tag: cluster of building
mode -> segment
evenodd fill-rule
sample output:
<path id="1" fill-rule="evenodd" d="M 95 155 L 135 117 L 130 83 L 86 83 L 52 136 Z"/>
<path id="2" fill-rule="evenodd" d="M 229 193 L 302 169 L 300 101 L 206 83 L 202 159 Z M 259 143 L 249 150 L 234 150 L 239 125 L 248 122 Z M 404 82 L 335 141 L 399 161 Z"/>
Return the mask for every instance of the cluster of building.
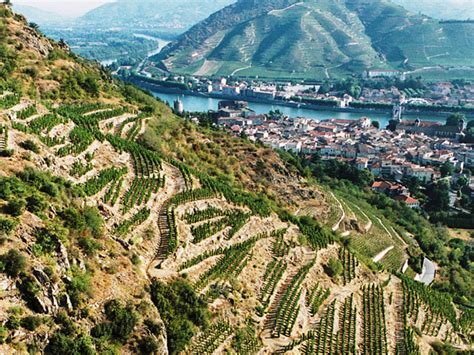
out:
<path id="1" fill-rule="evenodd" d="M 415 198 L 411 196 L 408 188 L 403 185 L 399 183 L 394 183 L 387 181 L 383 180 L 379 180 L 374 182 L 371 187 L 374 191 L 385 194 L 397 201 L 401 202 L 405 204 L 409 207 L 415 209 L 420 208 L 420 202 Z"/>
<path id="2" fill-rule="evenodd" d="M 304 102 L 306 100 L 326 100 L 334 101 L 336 105 L 343 107 L 347 106 L 348 102 L 347 92 L 336 90 L 328 92 L 320 92 L 321 85 L 296 84 L 287 82 L 264 82 L 243 80 L 230 82 L 225 78 L 211 80 L 207 78 L 176 76 L 171 78 L 161 78 L 165 80 L 169 80 L 187 84 L 194 91 L 232 99 L 249 100 L 268 100 Z M 474 106 L 474 84 L 470 83 L 454 84 L 450 82 L 437 82 L 424 85 L 423 89 L 400 89 L 394 86 L 388 87 L 383 82 L 380 88 L 363 87 L 357 99 L 358 102 L 366 103 L 391 104 L 402 102 L 413 104 L 436 105 L 467 105 Z M 405 74 L 396 70 L 372 70 L 364 72 L 363 77 L 374 82 L 397 78 L 402 81 L 406 79 Z"/>
<path id="3" fill-rule="evenodd" d="M 336 159 L 353 164 L 359 169 L 369 169 L 376 178 L 398 181 L 409 178 L 416 178 L 424 183 L 440 178 L 439 167 L 447 162 L 453 164 L 457 171 L 462 171 L 466 168 L 474 168 L 474 149 L 468 145 L 457 142 L 455 138 L 459 127 L 445 129 L 446 126 L 418 121 L 412 123 L 417 129 L 411 130 L 412 122 L 400 121 L 395 131 L 381 130 L 373 127 L 371 120 L 365 117 L 358 120 L 331 119 L 320 121 L 304 118 L 288 118 L 276 112 L 266 115 L 257 115 L 247 107 L 245 102 L 226 101 L 220 103 L 219 110 L 210 114 L 217 124 L 228 129 L 236 135 L 244 135 L 252 140 L 261 142 L 274 148 L 305 154 L 317 154 L 323 159 Z M 407 200 L 407 204 L 416 204 L 413 200 Z M 406 196 L 406 194 L 400 193 L 396 196 Z"/>

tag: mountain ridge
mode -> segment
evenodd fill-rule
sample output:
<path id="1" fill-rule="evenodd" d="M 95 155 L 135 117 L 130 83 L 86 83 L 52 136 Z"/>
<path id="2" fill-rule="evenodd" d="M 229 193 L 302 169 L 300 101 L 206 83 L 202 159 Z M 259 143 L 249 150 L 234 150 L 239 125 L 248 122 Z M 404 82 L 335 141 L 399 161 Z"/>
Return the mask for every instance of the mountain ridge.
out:
<path id="1" fill-rule="evenodd" d="M 425 66 L 471 65 L 467 59 L 474 53 L 474 40 L 468 34 L 474 25 L 470 24 L 444 25 L 435 20 L 409 12 L 398 5 L 383 0 L 331 1 L 267 1 L 263 3 L 243 0 L 217 12 L 182 35 L 153 59 L 163 63 L 169 70 L 188 74 L 229 75 L 238 69 L 240 76 L 273 76 L 327 78 L 331 76 L 361 74 L 363 70 L 389 68 L 407 71 Z M 416 51 L 420 47 L 418 41 L 422 41 L 423 51 Z M 464 46 L 455 46 L 462 39 Z M 438 36 L 441 31 L 445 36 Z"/>
<path id="2" fill-rule="evenodd" d="M 189 23 L 195 23 L 205 18 L 210 14 L 231 3 L 234 0 L 205 0 L 201 1 L 193 0 L 189 1 L 177 0 L 146 0 L 138 2 L 133 0 L 122 0 L 111 3 L 108 3 L 90 11 L 76 20 L 76 25 L 87 26 L 92 25 L 104 28 L 108 27 L 139 28 L 157 28 L 168 29 L 170 33 L 180 33 L 189 27 Z"/>

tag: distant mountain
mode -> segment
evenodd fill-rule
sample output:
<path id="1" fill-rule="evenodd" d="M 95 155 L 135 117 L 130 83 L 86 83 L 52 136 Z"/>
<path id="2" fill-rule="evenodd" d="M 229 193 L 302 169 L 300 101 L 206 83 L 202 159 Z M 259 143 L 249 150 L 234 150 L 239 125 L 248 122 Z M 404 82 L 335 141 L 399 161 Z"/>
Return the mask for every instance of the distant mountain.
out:
<path id="1" fill-rule="evenodd" d="M 409 0 L 391 0 L 394 2 L 403 6 L 407 9 L 411 11 L 423 13 L 434 18 L 441 19 L 456 19 L 461 20 L 470 19 L 474 19 L 474 0 L 415 0 L 417 1 Z"/>
<path id="2" fill-rule="evenodd" d="M 25 16 L 29 22 L 33 22 L 38 24 L 41 26 L 47 25 L 58 24 L 69 19 L 52 12 L 30 6 L 13 4 L 13 8 L 15 12 L 19 13 Z"/>
<path id="3" fill-rule="evenodd" d="M 78 24 L 98 26 L 102 28 L 107 27 L 138 28 L 159 28 L 176 33 L 181 33 L 206 17 L 218 10 L 236 1 L 234 0 L 125 0 L 120 0 L 116 2 L 105 4 L 87 13 L 77 21 Z"/>
<path id="4" fill-rule="evenodd" d="M 405 70 L 438 65 L 471 65 L 474 54 L 473 23 L 441 24 L 436 20 L 409 12 L 402 7 L 385 0 L 242 0 L 215 13 L 186 32 L 154 58 L 171 71 L 200 75 L 223 75 L 236 74 L 248 76 L 283 77 L 302 77 L 325 78 L 356 73 L 368 68 L 400 68 Z"/>

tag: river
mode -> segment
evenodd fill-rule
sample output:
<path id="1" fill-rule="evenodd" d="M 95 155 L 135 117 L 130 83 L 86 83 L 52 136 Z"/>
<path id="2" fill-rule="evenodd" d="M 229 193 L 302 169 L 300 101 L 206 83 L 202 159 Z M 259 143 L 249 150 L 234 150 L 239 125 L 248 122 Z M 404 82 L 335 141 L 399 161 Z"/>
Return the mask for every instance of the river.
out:
<path id="1" fill-rule="evenodd" d="M 249 107 L 258 114 L 263 114 L 267 113 L 271 110 L 279 109 L 285 115 L 292 117 L 303 117 L 318 120 L 323 120 L 332 118 L 356 120 L 362 117 L 368 117 L 372 120 L 380 122 L 380 128 L 385 128 L 388 124 L 391 117 L 389 114 L 377 113 L 355 113 L 347 112 L 321 111 L 289 107 L 281 105 L 274 105 L 249 102 Z M 185 110 L 191 112 L 206 112 L 210 110 L 217 110 L 219 99 L 202 97 L 198 96 L 165 93 L 153 91 L 154 96 L 172 105 L 174 101 L 178 98 L 182 101 Z M 426 116 L 419 118 L 423 120 L 444 122 L 440 117 L 432 118 Z M 418 117 L 406 115 L 405 118 L 410 119 L 415 119 Z"/>

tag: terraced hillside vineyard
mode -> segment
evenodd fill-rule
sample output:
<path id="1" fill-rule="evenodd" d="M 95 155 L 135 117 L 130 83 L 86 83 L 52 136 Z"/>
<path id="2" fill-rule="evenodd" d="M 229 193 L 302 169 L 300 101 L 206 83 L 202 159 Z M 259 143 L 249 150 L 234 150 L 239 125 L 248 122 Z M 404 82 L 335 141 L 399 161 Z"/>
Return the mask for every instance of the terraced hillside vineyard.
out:
<path id="1" fill-rule="evenodd" d="M 242 0 L 215 13 L 193 27 L 164 49 L 155 59 L 172 72 L 199 75 L 233 75 L 247 77 L 329 79 L 351 74 L 359 74 L 368 69 L 397 69 L 406 72 L 426 67 L 472 67 L 471 59 L 474 54 L 473 23 L 442 23 L 429 17 L 409 12 L 400 6 L 386 0 L 342 0 L 300 1 L 296 0 L 264 1 Z"/>
<path id="2" fill-rule="evenodd" d="M 422 216 L 396 205 L 390 211 L 419 219 L 420 234 L 412 230 L 403 218 L 393 218 L 362 198 L 372 193 L 358 190 L 359 196 L 348 193 L 349 183 L 318 185 L 307 173 L 304 177 L 295 159 L 216 129 L 202 127 L 173 115 L 172 110 L 143 91 L 112 79 L 102 68 L 70 53 L 62 44 L 48 40 L 3 4 L 0 8 L 0 354 L 29 353 L 62 354 L 223 354 L 291 353 L 326 354 L 428 354 L 432 348 L 453 347 L 467 352 L 472 351 L 473 314 L 468 293 L 457 295 L 466 305 L 454 304 L 451 294 L 413 281 L 414 270 L 400 271 L 412 252 L 423 254 L 424 239 L 437 231 Z"/>

